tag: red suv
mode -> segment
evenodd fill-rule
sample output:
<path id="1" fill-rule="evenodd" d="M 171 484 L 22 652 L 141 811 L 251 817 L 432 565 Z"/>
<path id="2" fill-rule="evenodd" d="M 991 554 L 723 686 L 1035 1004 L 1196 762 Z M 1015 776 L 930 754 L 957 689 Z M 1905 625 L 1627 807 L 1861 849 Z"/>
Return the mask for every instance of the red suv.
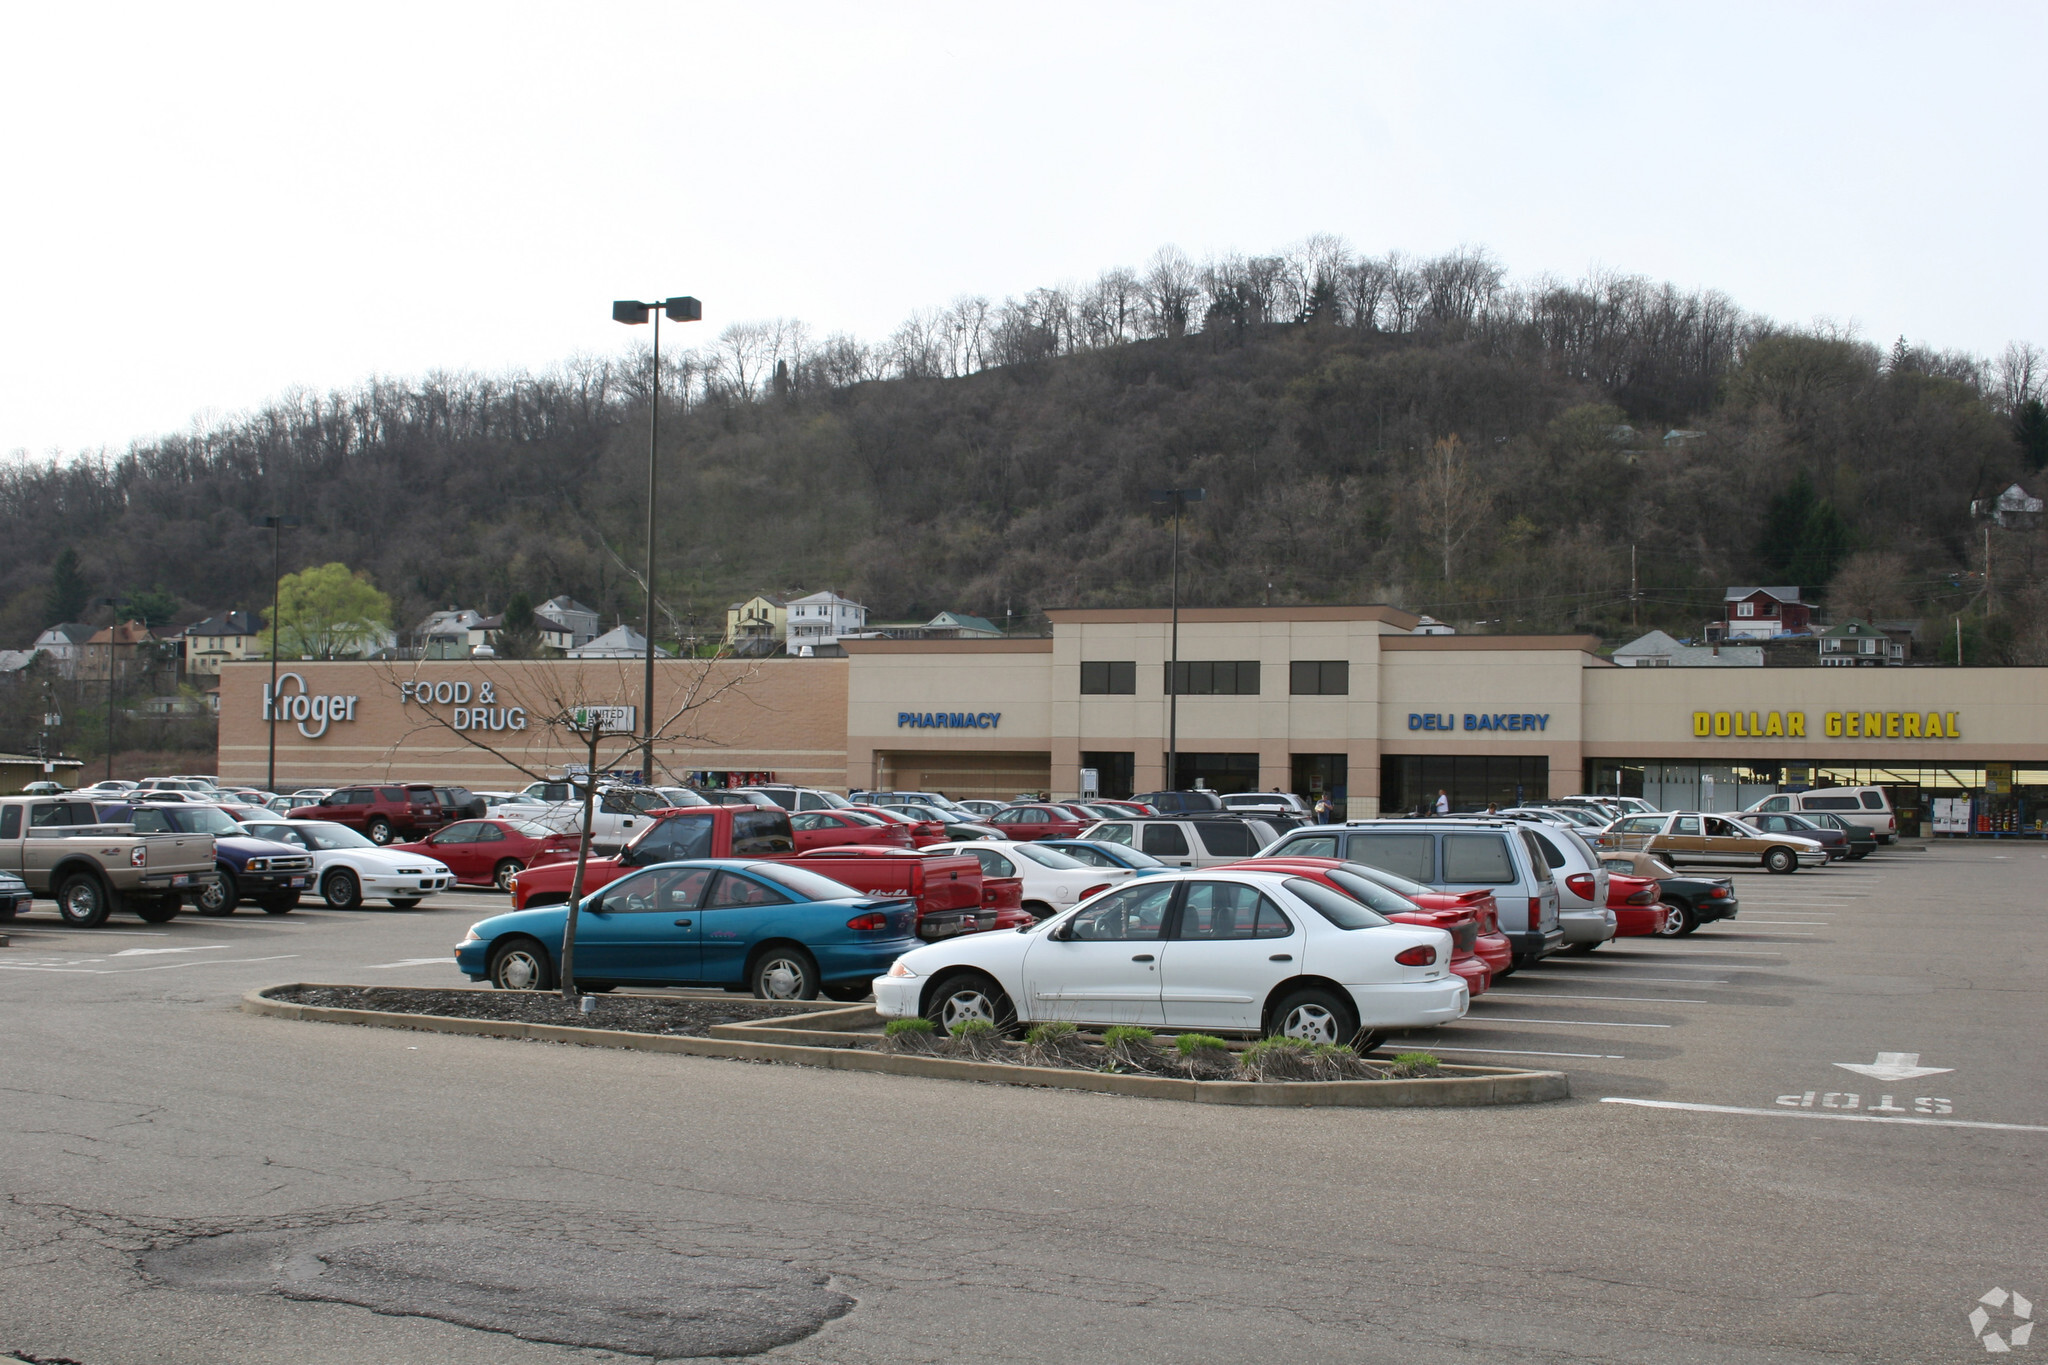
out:
<path id="1" fill-rule="evenodd" d="M 391 844 L 402 836 L 415 839 L 439 828 L 449 820 L 435 787 L 421 782 L 354 786 L 337 789 L 317 805 L 297 807 L 286 813 L 289 819 L 330 821 L 354 828 L 379 845 Z"/>
<path id="2" fill-rule="evenodd" d="M 1020 841 L 1076 837 L 1086 828 L 1097 822 L 1096 817 L 1052 802 L 1010 806 L 997 812 L 985 822 L 1001 830 L 1005 837 Z"/>

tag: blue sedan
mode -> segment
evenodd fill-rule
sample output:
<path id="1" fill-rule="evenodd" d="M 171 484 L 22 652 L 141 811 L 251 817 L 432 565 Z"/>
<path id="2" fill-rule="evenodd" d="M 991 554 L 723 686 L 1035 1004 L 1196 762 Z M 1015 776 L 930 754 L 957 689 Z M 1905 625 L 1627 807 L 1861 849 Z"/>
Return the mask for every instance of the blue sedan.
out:
<path id="1" fill-rule="evenodd" d="M 582 989 L 607 990 L 619 985 L 748 987 L 760 998 L 859 1000 L 897 957 L 921 944 L 914 934 L 917 908 L 914 900 L 870 896 L 801 866 L 778 862 L 710 858 L 656 865 L 610 883 L 582 900 L 572 970 Z M 496 916 L 474 925 L 455 953 L 457 967 L 473 980 L 488 980 L 499 989 L 555 989 L 568 909 L 558 904 Z"/>
<path id="2" fill-rule="evenodd" d="M 1104 840 L 1070 839 L 1039 840 L 1038 846 L 1058 850 L 1075 859 L 1094 867 L 1130 869 L 1135 878 L 1173 870 L 1172 866 L 1135 848 Z"/>

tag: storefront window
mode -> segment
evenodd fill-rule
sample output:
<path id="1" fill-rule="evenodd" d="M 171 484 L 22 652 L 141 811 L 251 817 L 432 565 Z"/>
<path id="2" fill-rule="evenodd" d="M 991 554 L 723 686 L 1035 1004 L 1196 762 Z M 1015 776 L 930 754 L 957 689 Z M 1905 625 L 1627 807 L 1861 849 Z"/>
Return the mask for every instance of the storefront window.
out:
<path id="1" fill-rule="evenodd" d="M 1384 814 L 1433 812 L 1440 791 L 1448 794 L 1452 811 L 1482 811 L 1490 803 L 1505 808 L 1527 801 L 1547 799 L 1550 790 L 1547 757 L 1488 755 L 1427 756 L 1402 755 L 1383 757 L 1381 809 Z"/>

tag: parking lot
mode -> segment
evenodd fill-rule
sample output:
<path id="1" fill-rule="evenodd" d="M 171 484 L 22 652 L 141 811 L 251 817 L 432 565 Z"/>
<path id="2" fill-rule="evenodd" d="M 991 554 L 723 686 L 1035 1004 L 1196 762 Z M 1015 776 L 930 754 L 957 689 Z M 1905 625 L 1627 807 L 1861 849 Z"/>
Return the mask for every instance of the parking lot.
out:
<path id="1" fill-rule="evenodd" d="M 1740 875 L 1741 917 L 1681 939 L 1627 939 L 1501 980 L 1458 1025 L 1396 1039 L 1460 1061 L 1551 1066 L 1570 1073 L 1575 1099 L 1531 1108 L 1429 1112 L 1243 1110 L 258 1019 L 234 1011 L 243 990 L 284 980 L 459 985 L 449 951 L 466 926 L 505 904 L 494 892 L 445 893 L 412 910 L 305 911 L 65 931 L 42 902 L 0 951 L 0 1006 L 11 1027 L 5 1058 L 0 1350 L 84 1362 L 411 1359 L 526 1362 L 594 1358 L 586 1351 L 349 1306 L 167 1286 L 137 1274 L 137 1255 L 185 1236 L 392 1225 L 779 1262 L 826 1276 L 852 1310 L 763 1358 L 803 1361 L 1290 1358 L 1392 1361 L 1931 1361 L 1983 1356 L 1967 1315 L 1994 1286 L 2048 1302 L 2037 1173 L 2048 1138 L 2039 889 L 2048 853 L 2023 844 L 1942 844 L 1790 876 Z"/>

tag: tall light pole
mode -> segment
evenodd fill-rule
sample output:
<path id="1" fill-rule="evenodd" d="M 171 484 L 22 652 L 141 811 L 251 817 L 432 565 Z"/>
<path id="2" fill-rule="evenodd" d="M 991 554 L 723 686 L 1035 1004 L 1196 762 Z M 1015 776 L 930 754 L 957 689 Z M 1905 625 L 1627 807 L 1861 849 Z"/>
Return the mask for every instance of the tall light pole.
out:
<path id="1" fill-rule="evenodd" d="M 120 623 L 119 600 L 112 597 L 94 598 L 94 605 L 114 607 L 113 621 L 108 630 L 109 637 L 107 649 L 108 677 L 107 681 L 106 776 L 110 782 L 113 778 L 114 759 L 115 689 L 114 669 L 116 632 Z"/>
<path id="2" fill-rule="evenodd" d="M 1178 569 L 1181 541 L 1180 523 L 1183 510 L 1187 503 L 1205 500 L 1206 492 L 1201 488 L 1151 489 L 1150 498 L 1155 503 L 1171 503 L 1173 507 L 1174 539 L 1171 597 L 1171 657 L 1168 672 L 1169 716 L 1169 748 L 1165 789 L 1177 791 L 1177 730 L 1178 666 Z"/>
<path id="3" fill-rule="evenodd" d="M 675 322 L 699 321 L 702 316 L 700 300 L 689 296 L 675 296 L 657 303 L 621 299 L 613 302 L 613 321 L 630 325 L 643 325 L 653 319 L 653 377 L 650 399 L 650 436 L 647 482 L 644 633 L 645 661 L 642 716 L 643 754 L 642 782 L 650 785 L 655 782 L 654 757 L 655 557 L 658 423 L 661 392 L 659 338 L 662 315 Z M 588 780 L 595 782 L 595 773 Z"/>
<path id="4" fill-rule="evenodd" d="M 270 679 L 267 705 L 268 755 L 266 790 L 276 792 L 276 719 L 278 683 L 278 658 L 281 629 L 281 529 L 302 525 L 299 516 L 273 514 L 263 518 L 263 523 L 273 533 L 273 587 L 272 638 L 270 644 Z"/>

